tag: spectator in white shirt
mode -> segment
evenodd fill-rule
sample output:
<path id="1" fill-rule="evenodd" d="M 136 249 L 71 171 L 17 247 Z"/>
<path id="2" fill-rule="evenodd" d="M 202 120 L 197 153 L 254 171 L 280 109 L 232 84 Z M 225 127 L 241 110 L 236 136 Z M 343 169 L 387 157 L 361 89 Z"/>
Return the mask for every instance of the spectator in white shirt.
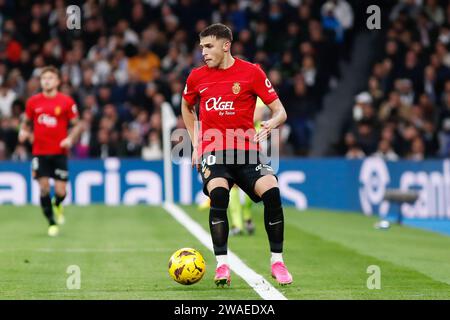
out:
<path id="1" fill-rule="evenodd" d="M 377 156 L 390 161 L 397 161 L 399 157 L 398 156 L 393 149 L 389 141 L 384 139 L 379 142 L 378 146 L 378 150 L 374 153 L 374 156 Z"/>
<path id="2" fill-rule="evenodd" d="M 7 118 L 11 117 L 12 113 L 12 105 L 14 101 L 16 98 L 16 93 L 12 90 L 5 84 L 1 84 L 0 87 L 0 117 L 7 117 Z"/>

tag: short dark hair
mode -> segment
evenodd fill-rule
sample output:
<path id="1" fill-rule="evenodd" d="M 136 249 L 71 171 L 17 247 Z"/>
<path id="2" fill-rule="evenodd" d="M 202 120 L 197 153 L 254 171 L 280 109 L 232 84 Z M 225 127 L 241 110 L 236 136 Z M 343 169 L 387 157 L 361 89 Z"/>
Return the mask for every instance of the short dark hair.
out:
<path id="1" fill-rule="evenodd" d="M 44 73 L 49 72 L 56 74 L 58 78 L 60 78 L 60 74 L 59 70 L 54 66 L 51 65 L 43 67 L 40 74 L 41 77 Z"/>
<path id="2" fill-rule="evenodd" d="M 199 37 L 202 38 L 210 36 L 214 36 L 218 39 L 225 39 L 230 41 L 230 43 L 233 39 L 233 35 L 231 29 L 227 26 L 223 24 L 219 23 L 215 23 L 215 24 L 210 25 L 200 32 Z"/>

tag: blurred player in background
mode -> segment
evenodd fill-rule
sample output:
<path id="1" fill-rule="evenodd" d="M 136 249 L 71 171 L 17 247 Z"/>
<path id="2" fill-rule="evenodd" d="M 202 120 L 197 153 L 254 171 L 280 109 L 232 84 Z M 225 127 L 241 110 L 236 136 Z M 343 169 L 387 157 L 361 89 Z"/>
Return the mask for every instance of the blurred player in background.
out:
<path id="1" fill-rule="evenodd" d="M 255 231 L 255 227 L 252 218 L 252 201 L 250 197 L 245 194 L 244 198 L 244 202 L 242 203 L 240 191 L 239 187 L 235 185 L 230 189 L 229 207 L 231 227 L 230 231 L 230 235 L 242 235 L 245 229 L 249 235 L 253 235 Z"/>
<path id="2" fill-rule="evenodd" d="M 271 167 L 261 162 L 259 155 L 259 143 L 268 137 L 272 129 L 279 127 L 286 119 L 286 112 L 266 74 L 257 66 L 232 56 L 230 51 L 232 39 L 232 31 L 224 24 L 212 24 L 200 33 L 200 44 L 205 66 L 192 70 L 186 82 L 182 102 L 182 116 L 191 138 L 194 149 L 192 159 L 193 164 L 199 168 L 200 162 L 204 193 L 210 197 L 211 201 L 209 223 L 217 266 L 214 280 L 217 285 L 229 285 L 231 280 L 227 252 L 227 244 L 229 232 L 227 213 L 230 189 L 235 183 L 256 202 L 263 201 L 265 226 L 268 236 L 271 254 L 271 275 L 281 284 L 292 284 L 292 278 L 283 261 L 284 218 L 278 182 Z M 272 110 L 272 118 L 261 123 L 261 130 L 256 134 L 253 119 L 257 95 Z M 195 106 L 198 102 L 201 128 L 195 128 L 198 124 Z M 243 165 L 237 162 L 245 158 Z M 230 153 L 233 158 L 229 161 Z"/>
<path id="3" fill-rule="evenodd" d="M 52 66 L 43 67 L 40 77 L 42 92 L 30 97 L 26 104 L 26 109 L 21 122 L 19 133 L 19 142 L 24 144 L 27 140 L 32 143 L 32 175 L 38 181 L 40 189 L 40 202 L 43 212 L 49 223 L 48 236 L 57 236 L 59 232 L 58 224 L 64 224 L 64 219 L 62 203 L 66 195 L 66 184 L 68 180 L 68 166 L 67 155 L 69 150 L 82 131 L 82 125 L 78 118 L 77 106 L 72 98 L 57 91 L 60 81 L 59 70 Z M 55 196 L 51 199 L 49 177 L 54 179 Z M 68 135 L 69 123 L 74 127 Z"/>
<path id="4" fill-rule="evenodd" d="M 243 235 L 244 226 L 249 235 L 253 235 L 255 231 L 255 226 L 253 222 L 252 215 L 252 206 L 253 202 L 250 197 L 246 194 L 244 194 L 244 202 L 242 202 L 239 186 L 235 185 L 230 189 L 229 200 L 229 208 L 231 226 L 230 231 L 230 235 Z M 210 198 L 208 197 L 198 206 L 199 210 L 203 210 L 210 209 Z"/>
<path id="5" fill-rule="evenodd" d="M 253 222 L 252 215 L 252 208 L 253 202 L 250 197 L 246 194 L 244 195 L 244 199 L 242 204 L 240 193 L 240 190 L 236 184 L 231 188 L 230 193 L 229 208 L 231 224 L 230 235 L 239 235 L 243 234 L 244 229 L 249 235 L 253 235 L 255 231 L 255 226 Z M 258 96 L 254 115 L 254 123 L 256 132 L 259 132 L 261 128 L 261 123 L 263 119 L 266 107 L 262 100 Z"/>

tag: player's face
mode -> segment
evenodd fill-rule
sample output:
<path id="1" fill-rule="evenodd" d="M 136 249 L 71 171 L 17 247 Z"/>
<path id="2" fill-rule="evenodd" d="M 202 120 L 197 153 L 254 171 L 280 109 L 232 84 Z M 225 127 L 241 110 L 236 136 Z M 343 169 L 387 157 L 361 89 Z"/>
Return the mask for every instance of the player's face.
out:
<path id="1" fill-rule="evenodd" d="M 43 91 L 51 91 L 58 88 L 59 82 L 60 82 L 58 77 L 55 73 L 51 72 L 45 72 L 45 73 L 41 75 L 40 81 Z"/>
<path id="2" fill-rule="evenodd" d="M 230 50 L 229 49 L 231 44 L 229 40 L 223 39 L 218 39 L 213 36 L 207 36 L 209 37 L 204 37 L 200 39 L 200 46 L 202 49 L 202 53 L 205 64 L 210 68 L 214 68 L 219 67 L 222 62 L 226 52 Z"/>

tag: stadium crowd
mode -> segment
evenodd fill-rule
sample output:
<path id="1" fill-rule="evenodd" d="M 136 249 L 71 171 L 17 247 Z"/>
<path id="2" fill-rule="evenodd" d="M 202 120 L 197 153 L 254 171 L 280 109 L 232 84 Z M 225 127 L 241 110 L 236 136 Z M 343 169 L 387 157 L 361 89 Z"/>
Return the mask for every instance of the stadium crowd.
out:
<path id="1" fill-rule="evenodd" d="M 168 102 L 177 117 L 177 128 L 183 127 L 180 111 L 181 92 L 190 69 L 203 64 L 197 33 L 210 23 L 223 22 L 231 26 L 234 32 L 233 55 L 260 64 L 277 90 L 287 110 L 288 120 L 282 131 L 281 155 L 308 155 L 315 116 L 321 109 L 323 95 L 340 80 L 339 61 L 348 57 L 354 18 L 352 7 L 346 0 L 232 1 L 197 1 L 193 0 L 171 1 L 147 0 L 126 2 L 115 0 L 71 1 L 80 6 L 82 14 L 81 31 L 67 28 L 66 1 L 20 1 L 0 0 L 0 159 L 27 160 L 30 156 L 30 146 L 17 143 L 19 120 L 27 98 L 39 91 L 39 74 L 42 67 L 52 64 L 61 70 L 61 91 L 72 96 L 76 100 L 86 128 L 70 155 L 77 158 L 118 156 L 161 159 L 161 106 Z M 376 154 L 390 160 L 401 158 L 416 159 L 450 156 L 450 3 L 437 0 L 401 0 L 391 9 L 384 43 L 367 83 L 367 90 L 356 95 L 351 120 L 342 139 L 340 152 L 350 158 L 358 158 Z"/>
<path id="2" fill-rule="evenodd" d="M 389 25 L 385 34 L 384 48 L 380 52 L 367 83 L 367 90 L 358 94 L 355 98 L 351 123 L 344 134 L 341 152 L 349 158 L 360 158 L 371 155 L 377 155 L 389 160 L 404 158 L 414 160 L 421 160 L 425 158 L 450 157 L 450 5 L 449 1 L 427 0 L 422 1 L 412 0 L 402 0 L 395 5 L 389 14 Z"/>
<path id="3" fill-rule="evenodd" d="M 352 7 L 344 0 L 313 1 L 309 0 L 267 1 L 260 0 L 234 1 L 198 1 L 194 0 L 168 1 L 155 0 L 131 1 L 105 0 L 70 1 L 80 7 L 82 13 L 81 30 L 69 30 L 66 23 L 66 4 L 64 0 L 23 1 L 0 0 L 0 159 L 24 160 L 30 157 L 29 146 L 16 143 L 19 118 L 24 109 L 27 98 L 39 91 L 39 75 L 41 68 L 47 65 L 54 65 L 61 70 L 61 91 L 72 96 L 76 101 L 86 128 L 80 140 L 70 153 L 77 158 L 118 156 L 151 159 L 161 159 L 161 104 L 169 103 L 178 119 L 177 127 L 183 127 L 180 111 L 181 93 L 189 71 L 203 63 L 197 34 L 210 23 L 222 22 L 231 26 L 234 33 L 233 54 L 261 65 L 276 88 L 287 110 L 289 120 L 283 131 L 282 154 L 307 154 L 314 116 L 320 110 L 322 97 L 339 78 L 338 61 L 344 56 L 353 22 Z"/>

